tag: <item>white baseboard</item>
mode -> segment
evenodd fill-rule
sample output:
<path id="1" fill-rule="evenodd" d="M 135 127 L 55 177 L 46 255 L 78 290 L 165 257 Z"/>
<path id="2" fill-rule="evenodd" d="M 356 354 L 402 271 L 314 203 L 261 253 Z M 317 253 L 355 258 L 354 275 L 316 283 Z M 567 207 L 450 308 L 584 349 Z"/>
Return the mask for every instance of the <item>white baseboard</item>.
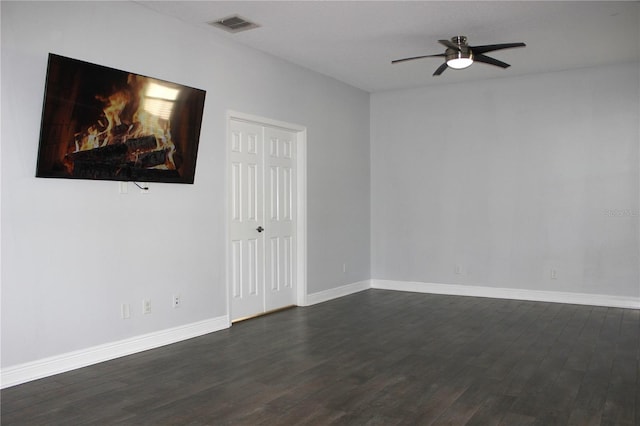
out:
<path id="1" fill-rule="evenodd" d="M 370 280 L 364 280 L 339 287 L 307 295 L 305 306 L 309 306 L 352 294 L 372 288 Z"/>
<path id="2" fill-rule="evenodd" d="M 229 328 L 230 324 L 228 316 L 223 316 L 134 337 L 81 350 L 71 352 L 26 363 L 2 369 L 0 373 L 0 388 L 5 388 L 41 378 L 61 373 L 151 349 L 185 340 L 224 329 Z"/>
<path id="3" fill-rule="evenodd" d="M 593 294 L 518 289 L 459 285 L 401 281 L 372 279 L 370 288 L 424 293 L 482 297 L 519 300 L 587 305 L 635 309 L 640 309 L 640 298 Z"/>

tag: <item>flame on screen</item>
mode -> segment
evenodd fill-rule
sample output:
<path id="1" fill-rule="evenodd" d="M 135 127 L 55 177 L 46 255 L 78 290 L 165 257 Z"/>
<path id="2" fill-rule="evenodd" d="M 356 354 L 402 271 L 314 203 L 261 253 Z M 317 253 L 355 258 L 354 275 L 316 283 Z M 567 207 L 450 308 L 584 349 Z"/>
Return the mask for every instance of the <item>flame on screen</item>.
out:
<path id="1" fill-rule="evenodd" d="M 176 148 L 171 137 L 170 119 L 179 90 L 152 81 L 146 77 L 129 74 L 126 87 L 104 97 L 96 94 L 95 98 L 103 103 L 102 113 L 98 119 L 84 130 L 76 134 L 69 153 L 76 153 L 119 144 L 123 144 L 145 137 L 146 144 L 128 144 L 126 159 L 128 164 L 139 165 L 142 157 L 151 153 L 162 153 L 163 163 L 144 167 L 156 169 L 175 170 L 176 166 L 174 159 Z M 155 138 L 155 144 L 149 144 L 150 137 Z"/>

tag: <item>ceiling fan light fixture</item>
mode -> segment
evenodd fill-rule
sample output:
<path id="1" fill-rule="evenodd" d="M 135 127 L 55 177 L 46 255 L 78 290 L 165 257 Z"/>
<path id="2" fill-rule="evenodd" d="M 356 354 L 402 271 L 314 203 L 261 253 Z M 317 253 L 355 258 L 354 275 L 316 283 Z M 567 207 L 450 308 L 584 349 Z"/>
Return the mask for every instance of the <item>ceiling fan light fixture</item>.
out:
<path id="1" fill-rule="evenodd" d="M 447 53 L 447 58 L 446 62 L 449 67 L 455 69 L 463 69 L 468 67 L 473 64 L 473 55 L 471 51 L 455 51 Z"/>

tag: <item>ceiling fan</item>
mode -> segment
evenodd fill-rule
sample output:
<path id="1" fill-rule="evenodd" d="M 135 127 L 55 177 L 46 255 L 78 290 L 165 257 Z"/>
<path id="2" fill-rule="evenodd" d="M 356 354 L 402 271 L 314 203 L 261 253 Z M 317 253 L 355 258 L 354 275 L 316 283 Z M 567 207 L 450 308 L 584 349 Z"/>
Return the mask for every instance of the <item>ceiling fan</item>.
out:
<path id="1" fill-rule="evenodd" d="M 433 74 L 433 76 L 438 76 L 444 72 L 448 67 L 455 69 L 463 69 L 468 67 L 474 62 L 480 62 L 504 68 L 511 66 L 506 63 L 483 54 L 493 51 L 518 47 L 525 47 L 526 43 L 507 43 L 477 46 L 469 46 L 467 43 L 467 37 L 463 36 L 456 36 L 450 40 L 439 40 L 437 41 L 446 47 L 445 53 L 405 58 L 392 61 L 392 64 L 418 59 L 432 57 L 444 57 L 445 61 Z"/>

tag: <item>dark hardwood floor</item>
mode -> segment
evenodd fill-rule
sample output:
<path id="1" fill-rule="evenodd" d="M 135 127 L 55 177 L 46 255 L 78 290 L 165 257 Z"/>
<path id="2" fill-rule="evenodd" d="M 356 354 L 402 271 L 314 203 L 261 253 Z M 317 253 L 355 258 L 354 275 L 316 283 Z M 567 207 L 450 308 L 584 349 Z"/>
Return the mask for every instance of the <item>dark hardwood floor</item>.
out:
<path id="1" fill-rule="evenodd" d="M 233 325 L 230 329 L 3 390 L 1 394 L 2 425 L 302 425 L 600 425 L 640 425 L 640 311 L 598 307 L 370 290 L 311 307 L 296 308 Z"/>

